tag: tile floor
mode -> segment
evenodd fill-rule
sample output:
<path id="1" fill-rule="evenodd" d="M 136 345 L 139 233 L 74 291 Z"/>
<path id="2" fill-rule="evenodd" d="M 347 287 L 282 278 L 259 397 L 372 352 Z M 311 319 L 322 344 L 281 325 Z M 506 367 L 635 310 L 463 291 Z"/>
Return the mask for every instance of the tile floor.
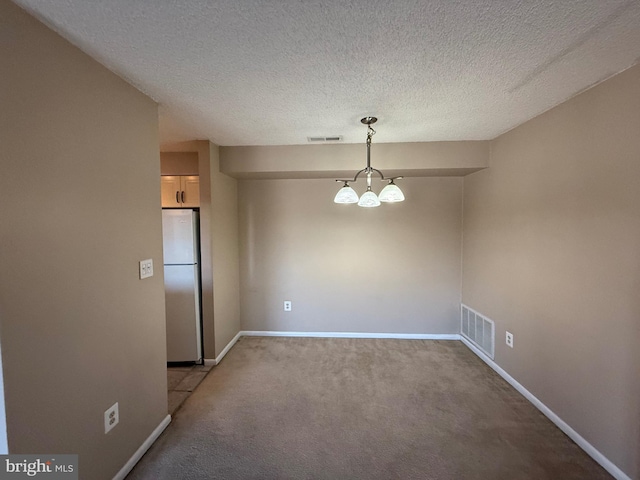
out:
<path id="1" fill-rule="evenodd" d="M 169 367 L 167 369 L 168 397 L 168 406 L 169 414 L 173 415 L 174 413 L 191 394 L 212 368 L 212 366 L 198 365 L 189 366 Z"/>

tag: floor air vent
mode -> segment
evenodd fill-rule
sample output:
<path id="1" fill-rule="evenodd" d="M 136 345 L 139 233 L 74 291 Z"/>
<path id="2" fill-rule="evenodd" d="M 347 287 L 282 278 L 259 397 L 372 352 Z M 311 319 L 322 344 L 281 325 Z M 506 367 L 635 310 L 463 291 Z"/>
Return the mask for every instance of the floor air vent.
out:
<path id="1" fill-rule="evenodd" d="M 476 312 L 463 304 L 461 306 L 461 332 L 464 337 L 472 343 L 484 353 L 492 359 L 494 358 L 495 330 L 495 325 L 493 321 Z"/>

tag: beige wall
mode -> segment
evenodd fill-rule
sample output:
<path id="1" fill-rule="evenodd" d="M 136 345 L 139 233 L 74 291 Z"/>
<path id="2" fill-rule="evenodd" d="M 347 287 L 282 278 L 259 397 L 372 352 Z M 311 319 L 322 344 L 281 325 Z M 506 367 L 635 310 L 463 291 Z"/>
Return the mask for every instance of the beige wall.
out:
<path id="1" fill-rule="evenodd" d="M 0 344 L 0 455 L 8 454 L 8 447 L 6 427 L 5 397 L 4 394 L 4 382 L 2 370 L 1 341 Z"/>
<path id="2" fill-rule="evenodd" d="M 197 152 L 161 152 L 160 156 L 161 164 L 161 175 L 182 175 L 186 176 L 193 175 L 199 175 L 199 157 Z"/>
<path id="3" fill-rule="evenodd" d="M 211 221 L 211 235 L 213 274 L 215 342 L 215 356 L 219 356 L 222 351 L 240 330 L 239 235 L 238 212 L 238 181 L 220 172 L 219 155 L 219 146 L 210 143 Z"/>
<path id="4" fill-rule="evenodd" d="M 400 182 L 408 201 L 370 209 L 333 203 L 333 198 L 339 186 L 331 180 L 240 180 L 241 310 L 242 330 L 421 333 L 454 333 L 458 331 L 459 315 L 462 185 L 462 178 L 410 178 Z M 283 300 L 293 301 L 292 312 L 283 312 Z"/>
<path id="5" fill-rule="evenodd" d="M 0 77 L 0 128 L 1 162 L 0 189 L 3 193 L 0 230 L 0 318 L 9 450 L 14 453 L 79 453 L 81 478 L 111 479 L 167 415 L 165 323 L 162 259 L 157 107 L 152 101 L 8 1 L 0 0 L 0 59 L 3 68 Z M 117 400 L 120 408 L 120 424 L 108 434 L 104 435 L 103 412 Z M 156 275 L 143 281 L 138 279 L 138 260 L 153 258 Z"/>
<path id="6" fill-rule="evenodd" d="M 210 173 L 211 169 L 210 160 L 210 150 L 213 146 L 207 141 L 194 141 L 193 143 L 198 156 L 198 161 L 200 177 L 200 231 L 201 265 L 201 283 L 202 317 L 204 358 L 209 359 L 215 358 L 215 343 L 214 304 L 213 271 L 211 231 L 211 221 L 212 203 Z"/>
<path id="7" fill-rule="evenodd" d="M 268 146 L 242 146 L 220 147 L 221 171 L 236 178 L 262 178 L 285 179 L 322 178 L 352 178 L 356 171 L 364 167 L 366 163 L 366 148 L 364 144 L 366 129 L 363 128 L 363 142 L 359 144 L 339 144 Z M 488 167 L 490 148 L 490 141 L 429 142 L 403 143 L 375 143 L 375 136 L 371 154 L 371 161 L 375 167 L 384 171 L 387 177 L 400 176 L 462 176 Z"/>
<path id="8" fill-rule="evenodd" d="M 496 362 L 633 479 L 640 476 L 640 217 L 640 67 L 635 67 L 494 140 L 490 169 L 465 177 L 463 302 L 496 321 Z M 514 333 L 514 349 L 504 346 L 505 329 Z"/>

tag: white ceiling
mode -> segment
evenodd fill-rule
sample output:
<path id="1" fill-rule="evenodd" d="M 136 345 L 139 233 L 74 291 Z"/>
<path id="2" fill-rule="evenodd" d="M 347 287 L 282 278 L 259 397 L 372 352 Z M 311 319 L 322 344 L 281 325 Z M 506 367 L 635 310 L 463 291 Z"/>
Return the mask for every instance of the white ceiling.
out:
<path id="1" fill-rule="evenodd" d="M 115 72 L 160 103 L 160 131 L 163 144 L 192 139 L 208 139 L 220 145 L 265 145 L 306 144 L 308 136 L 343 135 L 345 143 L 364 143 L 365 129 L 358 120 L 365 115 L 378 115 L 376 142 L 400 142 L 491 139 L 640 61 L 640 0 L 224 0 L 15 0 L 19 4 Z"/>

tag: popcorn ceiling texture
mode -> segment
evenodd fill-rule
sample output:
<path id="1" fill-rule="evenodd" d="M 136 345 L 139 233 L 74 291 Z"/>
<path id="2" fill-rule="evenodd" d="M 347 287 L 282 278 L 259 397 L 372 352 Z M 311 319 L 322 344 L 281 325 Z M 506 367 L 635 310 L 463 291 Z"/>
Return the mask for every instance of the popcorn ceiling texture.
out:
<path id="1" fill-rule="evenodd" d="M 133 2 L 129 0 L 15 0 L 23 7 L 89 54 L 160 103 L 161 137 L 163 143 L 194 139 L 208 139 L 220 145 L 266 145 L 305 144 L 309 136 L 342 135 L 347 143 L 364 143 L 365 130 L 358 120 L 368 114 L 379 116 L 377 142 L 401 142 L 491 139 L 560 103 L 579 92 L 635 64 L 640 58 L 640 3 L 636 0 L 480 0 L 472 1 L 378 0 L 360 1 L 162 0 Z"/>

